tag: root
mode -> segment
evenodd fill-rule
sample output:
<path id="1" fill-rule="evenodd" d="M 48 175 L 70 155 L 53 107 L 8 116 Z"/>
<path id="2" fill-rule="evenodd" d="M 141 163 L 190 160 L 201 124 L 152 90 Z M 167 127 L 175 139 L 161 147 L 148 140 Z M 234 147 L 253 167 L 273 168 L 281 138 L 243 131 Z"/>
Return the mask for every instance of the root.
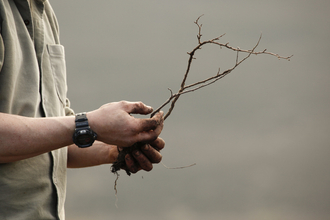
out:
<path id="1" fill-rule="evenodd" d="M 196 163 L 194 163 L 190 165 L 178 167 L 170 167 L 166 166 L 163 162 L 161 162 L 163 166 L 167 169 L 182 169 L 191 167 L 196 165 Z"/>
<path id="2" fill-rule="evenodd" d="M 117 186 L 117 182 L 119 178 L 119 176 L 120 176 L 118 172 L 115 172 L 116 178 L 114 185 L 115 196 L 116 198 L 115 205 L 118 210 L 118 195 Z"/>

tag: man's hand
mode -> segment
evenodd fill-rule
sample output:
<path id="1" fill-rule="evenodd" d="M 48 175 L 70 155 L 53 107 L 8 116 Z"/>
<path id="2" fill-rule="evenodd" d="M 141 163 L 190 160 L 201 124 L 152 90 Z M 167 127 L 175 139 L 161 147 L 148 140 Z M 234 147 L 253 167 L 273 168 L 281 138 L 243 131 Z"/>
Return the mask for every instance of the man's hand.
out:
<path id="1" fill-rule="evenodd" d="M 165 144 L 164 140 L 158 137 L 155 141 L 148 143 L 150 144 L 145 144 L 142 148 L 141 146 L 141 151 L 137 149 L 133 150 L 131 154 L 127 154 L 125 157 L 126 166 L 122 169 L 128 170 L 132 173 L 135 173 L 142 169 L 143 170 L 147 171 L 151 171 L 153 167 L 152 163 L 158 163 L 162 160 L 162 155 L 158 152 L 164 148 Z"/>
<path id="2" fill-rule="evenodd" d="M 145 119 L 135 118 L 130 114 L 144 114 L 142 115 L 150 114 L 153 110 L 151 107 L 147 106 L 141 102 L 130 102 L 123 101 L 106 104 L 94 111 L 86 113 L 87 115 L 91 129 L 97 133 L 98 137 L 97 139 L 105 143 L 125 147 L 131 146 L 135 143 L 140 142 L 148 143 L 157 139 L 163 128 L 163 112 L 159 112 L 152 118 Z"/>
<path id="3" fill-rule="evenodd" d="M 68 168 L 78 168 L 94 166 L 104 164 L 110 164 L 116 162 L 118 158 L 119 153 L 118 149 L 124 149 L 118 147 L 114 145 L 109 145 L 99 141 L 95 141 L 92 147 L 84 148 L 80 148 L 75 145 L 70 145 L 68 148 Z M 158 138 L 149 144 L 145 144 L 140 151 L 132 151 L 132 153 L 127 154 L 125 158 L 124 165 L 120 168 L 130 171 L 131 173 L 135 173 L 140 170 L 150 171 L 153 167 L 153 164 L 161 162 L 162 157 L 159 151 L 163 149 L 165 145 L 164 139 Z"/>
<path id="4" fill-rule="evenodd" d="M 163 112 L 159 112 L 151 118 L 143 119 L 133 117 L 131 114 L 149 114 L 154 110 L 141 102 L 130 102 L 123 101 L 105 104 L 98 109 L 87 113 L 89 124 L 92 130 L 97 133 L 97 140 L 92 147 L 81 149 L 74 145 L 69 146 L 68 159 L 68 167 L 83 167 L 111 163 L 119 163 L 118 169 L 124 169 L 132 173 L 142 170 L 150 171 L 153 167 L 152 163 L 159 163 L 162 157 L 159 151 L 163 149 L 165 145 L 164 140 L 158 137 L 163 128 Z M 140 148 L 133 147 L 138 143 Z M 125 150 L 129 154 L 123 154 Z"/>

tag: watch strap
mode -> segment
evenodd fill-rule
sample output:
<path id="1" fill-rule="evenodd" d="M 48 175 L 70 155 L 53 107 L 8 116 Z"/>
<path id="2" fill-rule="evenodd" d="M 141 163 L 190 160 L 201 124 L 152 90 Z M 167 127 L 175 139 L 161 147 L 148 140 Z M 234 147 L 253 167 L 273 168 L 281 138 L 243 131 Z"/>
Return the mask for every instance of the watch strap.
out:
<path id="1" fill-rule="evenodd" d="M 85 112 L 81 113 L 76 114 L 75 122 L 76 126 L 76 130 L 77 128 L 81 128 L 85 127 L 90 128 L 89 125 L 87 117 Z"/>
<path id="2" fill-rule="evenodd" d="M 78 147 L 83 148 L 91 146 L 96 139 L 97 138 L 97 134 L 90 128 L 87 117 L 85 112 L 77 114 L 76 113 L 75 120 L 75 124 L 76 126 L 75 131 L 73 135 L 73 141 Z M 89 142 L 83 143 L 79 141 L 79 137 L 82 135 L 88 135 L 90 140 Z"/>

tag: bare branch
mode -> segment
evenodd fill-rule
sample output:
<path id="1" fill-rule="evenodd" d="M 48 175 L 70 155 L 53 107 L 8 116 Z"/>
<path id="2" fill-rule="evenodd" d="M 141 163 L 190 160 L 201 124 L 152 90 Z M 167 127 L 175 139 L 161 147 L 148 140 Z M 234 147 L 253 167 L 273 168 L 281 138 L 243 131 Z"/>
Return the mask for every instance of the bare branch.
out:
<path id="1" fill-rule="evenodd" d="M 200 15 L 194 23 L 198 26 L 198 32 L 197 37 L 198 43 L 196 47 L 190 52 L 188 52 L 189 57 L 187 67 L 182 81 L 179 89 L 177 93 L 173 94 L 171 89 L 171 94 L 169 98 L 158 108 L 151 114 L 151 117 L 159 111 L 164 107 L 171 102 L 171 105 L 168 111 L 164 116 L 165 120 L 170 115 L 174 108 L 176 103 L 181 95 L 188 93 L 193 92 L 202 88 L 210 85 L 216 82 L 224 77 L 230 73 L 238 66 L 250 57 L 252 54 L 257 55 L 261 54 L 265 54 L 277 57 L 279 59 L 285 59 L 289 61 L 293 55 L 286 57 L 281 56 L 275 53 L 269 52 L 265 49 L 261 51 L 255 51 L 257 47 L 258 47 L 262 37 L 262 33 L 257 42 L 253 48 L 249 50 L 242 49 L 238 47 L 234 47 L 230 46 L 228 42 L 224 44 L 224 43 L 217 42 L 226 34 L 223 34 L 218 37 L 214 38 L 210 40 L 204 41 L 201 40 L 202 36 L 202 24 L 199 23 L 200 18 L 204 15 Z M 218 72 L 213 76 L 197 82 L 187 85 L 186 84 L 187 79 L 190 72 L 192 63 L 195 58 L 194 56 L 197 51 L 207 44 L 215 45 L 220 46 L 220 49 L 224 47 L 232 51 L 236 52 L 236 61 L 234 65 L 230 68 L 226 70 L 221 73 L 219 68 Z M 238 55 L 241 53 L 246 53 L 246 55 L 240 60 Z"/>
<path id="2" fill-rule="evenodd" d="M 226 43 L 220 43 L 219 40 L 225 35 L 223 34 L 218 37 L 206 41 L 202 41 L 202 24 L 199 23 L 199 21 L 202 16 L 199 16 L 195 22 L 198 28 L 197 39 L 197 46 L 190 52 L 188 52 L 189 57 L 186 70 L 184 75 L 179 89 L 177 93 L 173 93 L 172 89 L 169 89 L 170 93 L 170 97 L 159 107 L 151 114 L 151 118 L 152 117 L 163 108 L 170 103 L 171 104 L 167 112 L 164 117 L 166 120 L 170 115 L 174 108 L 176 103 L 181 95 L 188 93 L 193 92 L 210 85 L 216 82 L 229 74 L 242 63 L 248 59 L 252 54 L 256 55 L 263 54 L 274 56 L 280 59 L 284 59 L 289 60 L 293 56 L 285 57 L 281 56 L 275 53 L 269 52 L 265 49 L 261 51 L 255 51 L 261 40 L 262 36 L 261 34 L 257 42 L 251 50 L 245 50 L 238 47 L 234 47 L 230 46 L 228 42 Z M 223 48 L 236 52 L 236 59 L 235 63 L 232 67 L 221 72 L 219 67 L 217 72 L 212 76 L 203 80 L 187 85 L 186 84 L 191 68 L 192 63 L 195 58 L 195 53 L 205 45 L 215 45 L 220 47 L 220 49 Z M 130 148 L 125 148 L 119 153 L 117 161 L 113 164 L 111 168 L 111 172 L 115 173 L 122 168 L 122 164 L 125 163 L 125 155 L 131 151 L 135 149 L 139 149 L 143 144 L 137 143 Z M 245 54 L 241 60 L 239 56 L 242 54 Z M 127 174 L 130 175 L 130 171 L 126 170 Z M 116 189 L 116 183 L 115 185 L 115 191 Z"/>

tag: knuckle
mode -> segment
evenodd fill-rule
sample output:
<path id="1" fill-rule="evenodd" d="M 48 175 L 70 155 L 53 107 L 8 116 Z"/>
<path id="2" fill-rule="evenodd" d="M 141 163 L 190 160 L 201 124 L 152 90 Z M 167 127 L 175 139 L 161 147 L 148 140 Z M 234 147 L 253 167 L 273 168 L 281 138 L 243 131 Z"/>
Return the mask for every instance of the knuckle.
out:
<path id="1" fill-rule="evenodd" d="M 151 166 L 148 166 L 144 168 L 145 171 L 150 172 L 153 168 L 152 164 Z"/>
<path id="2" fill-rule="evenodd" d="M 138 169 L 136 167 L 132 167 L 128 170 L 130 170 L 130 172 L 134 174 L 138 172 Z"/>
<path id="3" fill-rule="evenodd" d="M 165 146 L 165 142 L 162 138 L 158 138 L 159 141 L 157 146 L 159 150 L 160 148 L 160 150 L 163 149 Z"/>
<path id="4" fill-rule="evenodd" d="M 154 132 L 152 132 L 151 135 L 150 139 L 152 140 L 156 140 L 158 136 L 158 134 Z"/>
<path id="5" fill-rule="evenodd" d="M 142 111 L 144 109 L 144 105 L 141 101 L 137 101 L 139 102 L 136 102 L 134 107 L 136 111 Z"/>
<path id="6" fill-rule="evenodd" d="M 162 155 L 160 155 L 155 161 L 155 163 L 160 163 L 162 159 Z"/>
<path id="7" fill-rule="evenodd" d="M 118 102 L 119 105 L 124 106 L 124 107 L 128 105 L 128 102 L 124 100 L 122 100 Z"/>

